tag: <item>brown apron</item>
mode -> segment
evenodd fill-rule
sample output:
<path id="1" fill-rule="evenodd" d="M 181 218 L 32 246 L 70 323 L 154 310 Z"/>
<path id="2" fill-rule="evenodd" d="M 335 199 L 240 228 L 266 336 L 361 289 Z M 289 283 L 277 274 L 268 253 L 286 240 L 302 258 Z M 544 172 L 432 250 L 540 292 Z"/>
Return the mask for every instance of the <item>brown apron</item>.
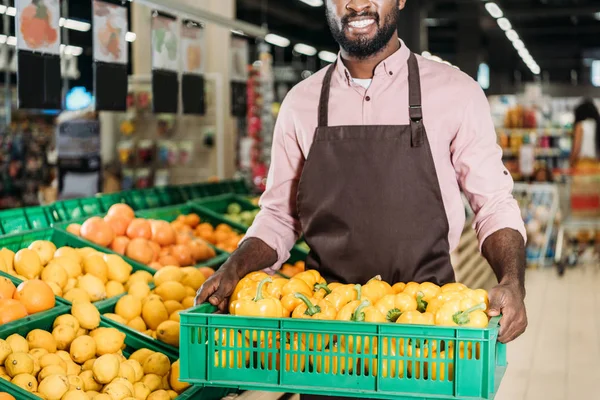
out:
<path id="1" fill-rule="evenodd" d="M 298 213 L 306 241 L 311 250 L 307 260 L 307 268 L 318 270 L 328 281 L 363 284 L 377 274 L 391 284 L 411 281 L 443 284 L 456 280 L 450 259 L 448 237 L 449 227 L 430 147 L 423 122 L 419 68 L 415 55 L 411 53 L 408 62 L 409 104 L 410 125 L 392 126 L 381 125 L 367 126 L 328 126 L 328 106 L 331 81 L 336 65 L 331 66 L 325 76 L 320 99 L 318 125 L 310 152 L 304 165 L 298 189 Z M 303 396 L 303 399 L 332 398 L 321 396 Z"/>

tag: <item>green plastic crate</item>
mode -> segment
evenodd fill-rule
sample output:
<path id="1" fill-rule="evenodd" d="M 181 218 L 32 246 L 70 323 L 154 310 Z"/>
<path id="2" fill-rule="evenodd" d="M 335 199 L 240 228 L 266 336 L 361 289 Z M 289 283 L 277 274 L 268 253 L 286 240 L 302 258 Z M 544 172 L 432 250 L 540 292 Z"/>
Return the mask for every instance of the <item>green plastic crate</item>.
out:
<path id="1" fill-rule="evenodd" d="M 56 245 L 56 247 L 69 246 L 75 248 L 91 247 L 101 252 L 109 254 L 116 254 L 109 249 L 93 244 L 67 232 L 59 229 L 48 228 L 46 229 L 11 235 L 0 237 L 0 248 L 7 248 L 15 252 L 23 248 L 27 247 L 33 242 L 37 240 L 46 240 L 50 241 Z M 147 271 L 153 275 L 156 271 L 142 264 L 136 262 L 125 257 L 123 257 L 133 268 L 132 273 L 139 270 Z M 112 298 L 94 303 L 98 308 L 105 302 L 110 302 Z M 65 304 L 71 304 L 66 299 L 58 298 Z M 19 284 L 21 281 L 13 277 Z"/>
<path id="2" fill-rule="evenodd" d="M 70 199 L 57 202 L 50 206 L 53 212 L 57 217 L 57 221 L 61 221 L 65 222 L 92 216 L 103 212 L 103 206 L 97 197 L 88 197 L 90 198 Z"/>
<path id="3" fill-rule="evenodd" d="M 317 321 L 298 319 L 251 318 L 227 315 L 211 314 L 217 309 L 206 303 L 181 314 L 181 380 L 198 385 L 231 387 L 247 390 L 260 390 L 367 398 L 392 399 L 493 399 L 506 368 L 506 347 L 497 341 L 499 317 L 492 318 L 487 329 L 460 328 L 415 325 L 360 323 L 337 321 Z M 463 354 L 456 350 L 453 359 L 440 357 L 441 350 L 458 349 L 462 342 Z M 256 342 L 245 340 L 253 337 L 258 339 L 262 337 L 269 340 Z M 297 345 L 283 345 L 282 340 L 296 341 Z M 348 345 L 351 339 L 353 344 L 345 348 L 340 343 Z"/>
<path id="4" fill-rule="evenodd" d="M 120 203 L 127 203 L 127 198 L 120 192 L 116 193 L 102 194 L 96 195 L 96 197 L 100 203 L 101 207 L 103 213 L 105 213 L 109 210 L 112 205 Z"/>
<path id="5" fill-rule="evenodd" d="M 127 199 L 127 203 L 131 205 L 134 210 L 142 210 L 155 208 L 160 207 L 166 205 L 161 202 L 161 197 L 158 192 L 154 189 L 144 189 L 140 190 L 132 190 L 122 193 Z"/>
<path id="6" fill-rule="evenodd" d="M 0 338 L 5 339 L 9 336 L 16 333 L 24 337 L 33 329 L 41 329 L 51 332 L 54 320 L 59 316 L 70 312 L 70 307 L 62 306 L 49 311 L 39 318 L 26 324 L 14 325 L 9 326 L 10 324 L 0 326 Z M 145 348 L 167 355 L 172 362 L 178 358 L 177 352 L 165 351 L 157 347 L 151 342 L 139 335 L 132 335 L 126 332 L 125 343 L 126 347 L 123 353 L 127 358 L 134 351 Z M 17 399 L 22 400 L 40 400 L 36 396 L 0 378 L 0 391 L 6 392 L 12 395 Z M 208 390 L 205 394 L 204 389 L 197 387 L 191 387 L 185 391 L 175 399 L 181 400 L 188 399 L 201 399 L 212 400 L 220 399 L 220 397 L 211 397 L 211 393 L 215 393 L 215 391 Z M 103 327 L 115 327 L 107 324 L 105 320 L 101 320 L 100 326 Z"/>
<path id="7" fill-rule="evenodd" d="M 233 203 L 238 203 L 241 207 L 242 211 L 253 211 L 259 209 L 242 196 L 231 194 L 225 194 L 223 195 L 205 198 L 189 202 L 190 205 L 210 212 L 219 216 L 224 221 L 241 232 L 246 232 L 249 227 L 239 222 L 234 221 L 226 216 L 228 206 Z"/>
<path id="8" fill-rule="evenodd" d="M 56 220 L 50 207 L 46 206 L 39 207 L 35 207 L 11 209 L 0 211 L 0 233 L 3 235 L 20 232 L 23 232 L 50 227 Z"/>
<path id="9" fill-rule="evenodd" d="M 182 192 L 179 187 L 175 186 L 169 186 L 165 187 L 159 187 L 155 189 L 157 193 L 161 199 L 163 205 L 168 206 L 180 204 L 185 203 L 186 200 L 184 198 Z"/>

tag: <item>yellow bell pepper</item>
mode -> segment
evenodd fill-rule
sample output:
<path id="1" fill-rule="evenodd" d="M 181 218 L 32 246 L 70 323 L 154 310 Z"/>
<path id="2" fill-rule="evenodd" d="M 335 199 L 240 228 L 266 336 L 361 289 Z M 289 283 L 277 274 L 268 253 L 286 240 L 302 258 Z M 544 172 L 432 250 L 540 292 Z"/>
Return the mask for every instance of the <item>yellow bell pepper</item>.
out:
<path id="1" fill-rule="evenodd" d="M 267 284 L 263 291 L 265 297 L 280 299 L 283 297 L 283 287 L 288 283 L 289 279 L 283 278 L 274 278 L 272 283 Z"/>
<path id="2" fill-rule="evenodd" d="M 233 315 L 242 316 L 259 317 L 282 318 L 284 315 L 283 307 L 280 300 L 273 298 L 264 298 L 262 290 L 265 284 L 272 282 L 272 277 L 268 277 L 261 280 L 257 287 L 255 297 L 253 298 L 244 298 L 236 300 L 232 303 Z"/>
<path id="3" fill-rule="evenodd" d="M 214 359 L 214 366 L 220 368 L 243 368 L 248 365 L 251 357 L 249 351 L 242 352 L 241 350 L 233 351 L 235 350 L 219 350 L 215 352 Z M 215 329 L 215 339 L 220 338 L 220 346 L 224 347 L 239 348 L 245 344 L 246 349 L 250 347 L 248 340 L 244 339 L 240 333 L 232 329 L 219 331 L 219 329 Z"/>
<path id="4" fill-rule="evenodd" d="M 432 355 L 433 359 L 439 358 L 440 362 L 432 362 L 431 371 L 431 379 L 434 381 L 440 380 L 439 381 L 454 381 L 454 364 L 453 360 L 454 356 L 453 351 L 448 350 L 448 358 L 446 351 L 441 351 L 438 356 L 434 351 Z M 439 375 L 437 374 L 439 369 Z"/>
<path id="5" fill-rule="evenodd" d="M 296 293 L 302 293 L 309 297 L 313 297 L 313 286 L 309 285 L 303 280 L 294 277 L 290 279 L 286 283 L 282 288 L 282 298 L 290 294 L 294 295 Z"/>
<path id="6" fill-rule="evenodd" d="M 416 310 L 412 310 L 404 313 L 396 320 L 396 323 L 403 324 L 429 325 L 434 325 L 434 315 L 428 312 L 422 313 Z"/>
<path id="7" fill-rule="evenodd" d="M 489 306 L 489 300 L 487 291 L 483 289 L 478 289 L 474 290 L 470 289 L 465 289 L 465 290 L 460 293 L 462 293 L 467 297 L 473 300 L 476 304 L 483 303 L 486 305 L 486 311 Z"/>
<path id="8" fill-rule="evenodd" d="M 372 305 L 376 303 L 384 296 L 388 294 L 395 294 L 395 293 L 391 286 L 387 282 L 383 281 L 379 274 L 368 281 L 362 288 L 361 298 L 370 300 Z"/>
<path id="9" fill-rule="evenodd" d="M 467 286 L 461 283 L 449 283 L 442 286 L 441 289 L 442 292 L 455 291 L 461 291 L 467 289 L 468 289 Z"/>
<path id="10" fill-rule="evenodd" d="M 426 309 L 426 311 L 435 315 L 437 312 L 445 303 L 453 301 L 460 301 L 466 298 L 466 291 L 447 291 L 445 292 L 441 292 L 438 296 L 434 298 L 429 300 Z"/>
<path id="11" fill-rule="evenodd" d="M 484 311 L 486 307 L 485 303 L 480 303 L 476 305 L 467 307 L 474 302 L 470 299 L 463 299 L 462 301 L 454 300 L 446 303 L 437 311 L 435 319 L 436 325 L 445 326 L 455 326 L 481 328 L 487 327 L 489 321 L 487 316 Z"/>
<path id="12" fill-rule="evenodd" d="M 384 296 L 374 305 L 386 318 L 387 322 L 396 322 L 402 313 L 417 309 L 417 303 L 415 299 L 407 294 L 403 293 L 393 295 L 389 294 Z"/>
<path id="13" fill-rule="evenodd" d="M 417 294 L 420 290 L 420 284 L 416 282 L 407 282 L 405 286 L 403 293 L 405 293 L 409 295 L 415 299 Z"/>
<path id="14" fill-rule="evenodd" d="M 396 294 L 401 293 L 403 292 L 406 286 L 406 283 L 398 282 L 392 286 L 392 288 Z"/>
<path id="15" fill-rule="evenodd" d="M 331 291 L 332 289 L 332 291 L 338 287 L 345 286 L 341 283 L 337 282 L 330 282 L 332 283 L 327 283 L 327 287 L 328 286 Z"/>
<path id="16" fill-rule="evenodd" d="M 425 380 L 428 376 L 428 362 L 424 361 L 417 360 L 407 359 L 407 373 L 408 377 L 417 379 L 421 379 L 422 374 Z M 413 357 L 413 353 L 416 359 L 425 358 L 429 357 L 429 350 L 428 346 L 424 345 L 422 349 L 418 347 L 409 345 L 407 351 L 407 357 Z M 420 366 L 423 365 L 423 368 Z"/>
<path id="17" fill-rule="evenodd" d="M 314 285 L 314 295 L 313 297 L 318 300 L 325 298 L 328 295 L 332 293 L 332 289 L 325 283 L 318 283 Z"/>
<path id="18" fill-rule="evenodd" d="M 336 319 L 342 321 L 365 322 L 376 322 L 380 323 L 387 322 L 386 318 L 378 309 L 371 305 L 369 300 L 355 300 L 343 307 L 338 314 Z M 347 335 L 341 335 L 341 344 L 351 352 L 363 353 L 368 354 L 371 348 L 377 348 L 377 338 L 368 336 L 359 336 L 356 340 L 356 348 L 354 344 L 355 340 L 354 335 L 349 334 Z M 364 337 L 364 350 L 363 347 L 363 337 Z"/>
<path id="19" fill-rule="evenodd" d="M 230 298 L 230 301 L 234 301 L 240 299 L 239 292 L 248 287 L 252 287 L 256 288 L 259 282 L 264 279 L 270 276 L 264 272 L 260 271 L 250 273 L 240 280 L 236 286 Z"/>
<path id="20" fill-rule="evenodd" d="M 332 289 L 332 293 L 326 296 L 325 299 L 331 303 L 339 312 L 342 308 L 350 302 L 361 298 L 361 285 L 342 285 Z"/>
<path id="21" fill-rule="evenodd" d="M 292 312 L 292 318 L 323 320 L 336 320 L 337 311 L 328 301 L 323 299 L 318 301 L 316 305 L 311 302 L 304 294 L 296 293 L 295 296 L 303 302 Z M 321 350 L 329 344 L 329 335 L 317 335 L 309 334 L 308 337 L 309 349 L 312 350 L 314 349 Z M 300 334 L 302 337 L 302 342 L 306 343 L 307 339 L 305 334 Z"/>
<path id="22" fill-rule="evenodd" d="M 310 362 L 318 373 L 333 374 L 335 375 L 352 374 L 355 366 L 358 360 L 351 356 L 353 354 L 348 354 L 344 346 L 340 344 L 335 344 L 332 348 L 324 350 L 322 354 L 325 355 L 310 355 L 309 358 Z"/>
<path id="23" fill-rule="evenodd" d="M 429 282 L 424 282 L 419 285 L 419 289 L 418 293 L 422 293 L 423 295 L 423 300 L 427 302 L 436 297 L 441 293 L 441 288 L 437 285 L 433 283 Z"/>
<path id="24" fill-rule="evenodd" d="M 294 276 L 294 279 L 298 279 L 304 281 L 308 286 L 312 288 L 317 284 L 322 283 L 326 283 L 324 278 L 322 278 L 319 272 L 315 270 L 307 270 L 302 272 L 301 272 Z"/>

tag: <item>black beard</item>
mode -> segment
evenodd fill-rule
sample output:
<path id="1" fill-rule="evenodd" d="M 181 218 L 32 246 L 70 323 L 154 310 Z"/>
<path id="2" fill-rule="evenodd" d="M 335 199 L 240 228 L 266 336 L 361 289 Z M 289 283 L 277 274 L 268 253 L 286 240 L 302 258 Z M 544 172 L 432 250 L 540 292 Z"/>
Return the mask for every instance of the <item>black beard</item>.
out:
<path id="1" fill-rule="evenodd" d="M 353 14 L 343 17 L 341 21 L 341 29 L 338 25 L 333 15 L 331 15 L 326 6 L 326 15 L 329 27 L 334 38 L 341 48 L 352 57 L 358 59 L 366 59 L 371 57 L 382 51 L 388 43 L 397 29 L 400 12 L 399 8 L 395 7 L 386 18 L 383 27 L 379 27 L 380 18 L 378 13 L 371 13 Z M 360 37 L 356 40 L 351 40 L 347 38 L 344 31 L 348 25 L 349 19 L 358 16 L 367 16 L 373 18 L 378 27 L 375 37 L 371 39 L 364 37 Z"/>

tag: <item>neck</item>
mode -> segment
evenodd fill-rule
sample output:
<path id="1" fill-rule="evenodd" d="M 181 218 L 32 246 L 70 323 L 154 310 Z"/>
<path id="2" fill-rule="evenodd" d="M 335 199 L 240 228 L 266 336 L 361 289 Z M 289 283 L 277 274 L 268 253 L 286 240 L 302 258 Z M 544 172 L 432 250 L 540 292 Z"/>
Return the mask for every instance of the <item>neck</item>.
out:
<path id="1" fill-rule="evenodd" d="M 353 78 L 362 79 L 372 79 L 376 68 L 381 62 L 400 49 L 400 42 L 397 34 L 394 34 L 391 40 L 387 43 L 385 47 L 372 56 L 365 59 L 359 59 L 348 54 L 345 50 L 341 49 L 341 56 L 344 64 Z"/>

